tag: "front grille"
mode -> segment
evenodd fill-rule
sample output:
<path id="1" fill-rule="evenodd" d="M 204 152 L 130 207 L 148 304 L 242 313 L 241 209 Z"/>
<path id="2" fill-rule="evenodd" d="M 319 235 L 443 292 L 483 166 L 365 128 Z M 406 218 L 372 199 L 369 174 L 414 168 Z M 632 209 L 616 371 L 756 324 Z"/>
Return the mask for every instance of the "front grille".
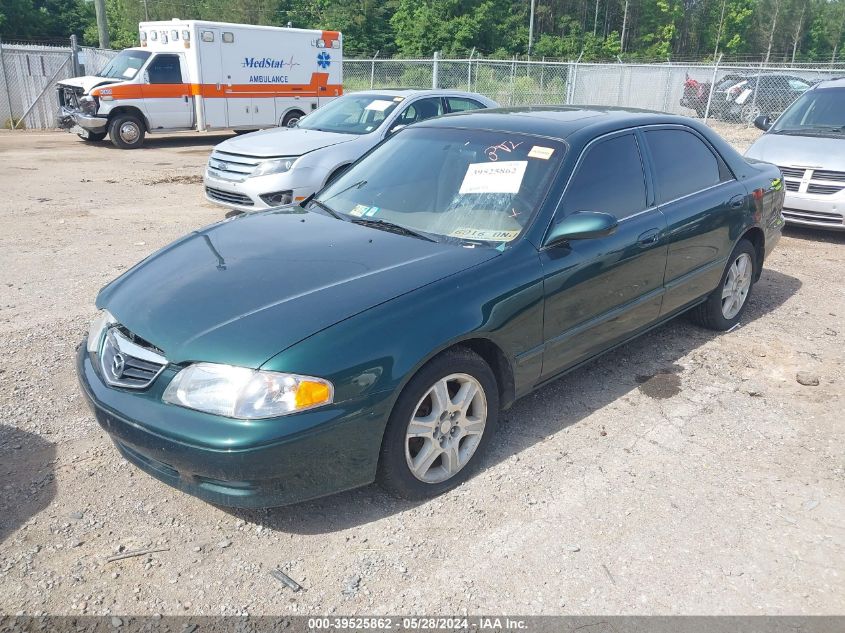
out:
<path id="1" fill-rule="evenodd" d="M 149 386 L 167 365 L 167 360 L 160 351 L 139 339 L 134 337 L 125 330 L 119 326 L 113 326 L 107 332 L 104 338 L 100 352 L 100 367 L 103 378 L 109 385 L 131 389 L 143 389 Z"/>
<path id="2" fill-rule="evenodd" d="M 787 191 L 792 191 L 796 192 L 799 190 L 800 186 L 800 182 L 798 182 L 786 180 L 785 182 L 785 186 Z"/>
<path id="3" fill-rule="evenodd" d="M 805 169 L 784 167 L 779 167 L 784 177 L 791 178 L 796 178 L 800 180 L 804 175 Z"/>
<path id="4" fill-rule="evenodd" d="M 812 211 L 784 208 L 783 215 L 787 220 L 793 220 L 834 225 L 843 225 L 843 215 L 835 212 L 830 212 Z"/>
<path id="5" fill-rule="evenodd" d="M 837 193 L 845 189 L 845 185 L 829 185 L 812 182 L 807 186 L 807 193 L 814 194 L 829 195 Z"/>
<path id="6" fill-rule="evenodd" d="M 222 190 L 210 187 L 206 187 L 206 192 L 209 197 L 215 200 L 228 204 L 233 204 L 243 206 L 254 206 L 254 202 L 246 195 Z"/>
<path id="7" fill-rule="evenodd" d="M 826 170 L 814 170 L 812 177 L 813 180 L 817 180 L 838 181 L 845 183 L 845 172 L 832 171 Z"/>

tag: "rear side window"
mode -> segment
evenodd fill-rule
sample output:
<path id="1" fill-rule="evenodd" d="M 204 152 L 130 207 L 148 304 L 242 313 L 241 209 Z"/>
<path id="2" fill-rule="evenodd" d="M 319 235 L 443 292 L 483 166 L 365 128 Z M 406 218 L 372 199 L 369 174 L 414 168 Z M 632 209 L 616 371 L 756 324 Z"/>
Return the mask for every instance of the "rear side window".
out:
<path id="1" fill-rule="evenodd" d="M 659 202 L 667 202 L 709 188 L 731 178 L 727 169 L 705 143 L 693 133 L 676 129 L 646 131 L 645 135 L 654 165 L 654 170 Z"/>
<path id="2" fill-rule="evenodd" d="M 447 97 L 447 100 L 450 112 L 457 112 L 484 108 L 482 104 L 472 99 L 460 97 Z"/>
<path id="3" fill-rule="evenodd" d="M 147 70 L 150 84 L 179 84 L 183 83 L 181 73 L 179 55 L 174 55 L 160 54 L 155 57 L 150 64 Z"/>
<path id="4" fill-rule="evenodd" d="M 599 142 L 588 150 L 569 185 L 563 204 L 563 217 L 576 212 L 603 212 L 611 214 L 620 220 L 644 210 L 646 206 L 646 189 L 642 162 L 636 139 L 632 133 Z"/>

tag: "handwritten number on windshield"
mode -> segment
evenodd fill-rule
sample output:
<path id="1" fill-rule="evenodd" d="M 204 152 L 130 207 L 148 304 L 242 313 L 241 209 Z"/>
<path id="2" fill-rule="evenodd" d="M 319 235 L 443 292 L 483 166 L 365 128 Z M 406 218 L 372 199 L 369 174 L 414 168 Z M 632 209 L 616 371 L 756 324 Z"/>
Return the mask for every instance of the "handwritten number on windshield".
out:
<path id="1" fill-rule="evenodd" d="M 492 145 L 484 150 L 489 160 L 494 161 L 499 160 L 498 152 L 502 152 L 511 153 L 518 147 L 523 144 L 522 142 L 514 143 L 511 141 L 504 141 L 496 145 Z"/>

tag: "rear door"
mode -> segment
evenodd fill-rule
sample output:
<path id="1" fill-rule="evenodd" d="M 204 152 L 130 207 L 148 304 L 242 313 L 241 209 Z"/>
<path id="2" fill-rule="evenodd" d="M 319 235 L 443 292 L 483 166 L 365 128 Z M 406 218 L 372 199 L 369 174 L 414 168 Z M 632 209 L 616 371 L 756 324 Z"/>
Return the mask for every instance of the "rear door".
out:
<path id="1" fill-rule="evenodd" d="M 666 290 L 662 311 L 664 315 L 671 313 L 710 292 L 717 286 L 733 244 L 730 228 L 740 224 L 739 218 L 746 213 L 748 204 L 746 188 L 737 181 L 717 152 L 696 132 L 684 126 L 673 125 L 649 127 L 642 132 L 654 176 L 658 205 L 669 223 L 666 238 L 668 249 L 665 284 Z"/>
<path id="2" fill-rule="evenodd" d="M 221 52 L 220 30 L 216 28 L 198 27 L 198 41 L 200 64 L 200 76 L 203 110 L 206 128 L 228 128 L 226 100 L 224 94 L 224 81 Z"/>
<path id="3" fill-rule="evenodd" d="M 158 53 L 151 60 L 146 67 L 142 92 L 151 130 L 183 129 L 192 127 L 194 112 L 188 75 L 184 55 L 173 53 Z"/>
<path id="4" fill-rule="evenodd" d="M 553 223 L 577 212 L 594 211 L 610 213 L 619 220 L 615 234 L 603 238 L 579 240 L 541 250 L 545 292 L 543 378 L 549 378 L 623 340 L 655 321 L 660 314 L 667 249 L 663 238 L 666 226 L 665 218 L 653 204 L 653 196 L 636 134 L 630 130 L 599 138 L 586 148 L 570 181 Z"/>

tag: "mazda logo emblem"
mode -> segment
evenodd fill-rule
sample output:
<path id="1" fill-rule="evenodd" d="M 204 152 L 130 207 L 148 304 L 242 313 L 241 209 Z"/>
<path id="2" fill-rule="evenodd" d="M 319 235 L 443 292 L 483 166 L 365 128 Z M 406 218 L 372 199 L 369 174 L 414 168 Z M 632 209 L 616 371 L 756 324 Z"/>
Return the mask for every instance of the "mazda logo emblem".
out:
<path id="1" fill-rule="evenodd" d="M 122 377 L 125 366 L 125 360 L 121 353 L 116 353 L 113 357 L 111 364 L 111 370 L 113 375 L 115 379 L 119 379 Z"/>

